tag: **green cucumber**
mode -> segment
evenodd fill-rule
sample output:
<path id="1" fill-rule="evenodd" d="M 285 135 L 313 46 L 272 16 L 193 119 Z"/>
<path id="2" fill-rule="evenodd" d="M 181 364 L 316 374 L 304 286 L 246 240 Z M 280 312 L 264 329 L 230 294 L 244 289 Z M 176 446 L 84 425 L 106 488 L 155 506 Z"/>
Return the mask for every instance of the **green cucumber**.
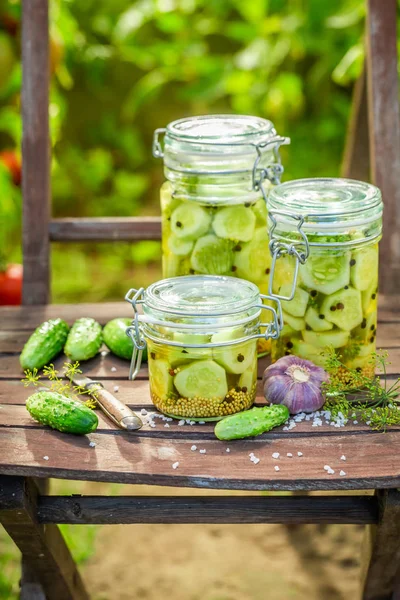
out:
<path id="1" fill-rule="evenodd" d="M 20 363 L 23 370 L 30 369 L 40 369 L 52 360 L 62 351 L 68 336 L 69 328 L 66 322 L 58 318 L 46 321 L 40 325 L 30 337 L 26 343 L 20 356 Z"/>
<path id="2" fill-rule="evenodd" d="M 305 323 L 314 331 L 318 332 L 331 330 L 333 328 L 333 324 L 325 319 L 324 315 L 319 313 L 314 307 L 310 306 L 307 310 L 305 317 Z"/>
<path id="3" fill-rule="evenodd" d="M 225 370 L 215 362 L 211 360 L 200 360 L 181 367 L 174 379 L 174 384 L 180 395 L 185 398 L 193 398 L 197 397 L 201 398 L 223 400 L 228 392 L 227 380 Z"/>
<path id="4" fill-rule="evenodd" d="M 132 358 L 133 348 L 133 343 L 131 338 L 127 336 L 126 329 L 132 324 L 132 320 L 129 318 L 115 318 L 106 324 L 103 330 L 103 341 L 110 351 L 115 355 L 121 358 L 129 360 Z M 142 361 L 147 361 L 147 346 L 142 353 Z"/>
<path id="5" fill-rule="evenodd" d="M 363 317 L 361 296 L 361 292 L 353 288 L 349 287 L 326 297 L 320 306 L 321 314 L 325 314 L 325 319 L 338 326 L 340 329 L 348 331 L 361 324 Z"/>
<path id="6" fill-rule="evenodd" d="M 176 237 L 185 238 L 189 238 L 193 240 L 205 234 L 209 229 L 211 221 L 211 216 L 205 208 L 194 203 L 184 202 L 174 210 L 171 216 L 171 229 Z"/>
<path id="7" fill-rule="evenodd" d="M 212 226 L 214 231 L 218 237 L 238 241 L 248 242 L 252 239 L 255 228 L 256 218 L 252 210 L 242 205 L 221 208 L 215 215 Z"/>
<path id="8" fill-rule="evenodd" d="M 297 287 L 295 291 L 293 299 L 289 301 L 285 300 L 280 301 L 285 312 L 295 317 L 304 317 L 306 310 L 309 298 L 309 294 L 304 290 L 298 287 Z M 279 295 L 289 297 L 292 289 L 292 284 L 285 284 L 281 286 L 279 291 Z"/>
<path id="9" fill-rule="evenodd" d="M 324 294 L 331 294 L 348 285 L 350 281 L 350 253 L 339 256 L 337 255 L 314 255 L 309 256 L 305 264 L 300 266 L 300 272 L 303 283 L 309 288 L 320 292 Z"/>
<path id="10" fill-rule="evenodd" d="M 222 275 L 230 273 L 233 265 L 233 242 L 219 238 L 212 233 L 198 239 L 191 256 L 191 266 L 194 271 L 205 274 L 209 274 Z"/>
<path id="11" fill-rule="evenodd" d="M 82 403 L 55 392 L 45 391 L 41 391 L 30 396 L 26 401 L 26 407 L 31 416 L 40 423 L 63 432 L 82 435 L 90 433 L 96 430 L 98 426 L 98 418 L 94 411 L 89 408 Z"/>
<path id="12" fill-rule="evenodd" d="M 70 360 L 75 361 L 87 360 L 95 356 L 98 352 L 102 344 L 102 329 L 100 324 L 92 318 L 86 317 L 76 320 L 69 333 L 64 349 L 65 354 Z"/>
<path id="13" fill-rule="evenodd" d="M 261 434 L 283 424 L 289 417 L 289 411 L 287 407 L 283 405 L 272 405 L 260 408 L 256 407 L 246 411 L 229 416 L 219 421 L 215 427 L 214 432 L 217 438 L 221 440 L 230 440 L 256 436 Z"/>
<path id="14" fill-rule="evenodd" d="M 378 261 L 379 259 L 377 246 L 370 246 L 368 247 L 353 253 L 351 263 L 350 261 L 351 283 L 355 288 L 361 291 L 367 290 L 371 284 L 371 277 L 376 280 L 376 275 L 378 271 Z"/>

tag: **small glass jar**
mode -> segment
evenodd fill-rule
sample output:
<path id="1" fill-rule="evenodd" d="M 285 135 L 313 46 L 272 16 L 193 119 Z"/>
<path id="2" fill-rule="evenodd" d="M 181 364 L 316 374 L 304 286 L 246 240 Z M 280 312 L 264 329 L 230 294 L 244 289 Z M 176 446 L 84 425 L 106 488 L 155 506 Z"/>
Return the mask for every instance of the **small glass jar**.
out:
<path id="1" fill-rule="evenodd" d="M 135 320 L 127 332 L 132 338 L 134 345 L 130 376 L 133 380 L 140 367 L 142 351 L 147 344 L 150 392 L 152 400 L 157 409 L 174 418 L 206 419 L 215 420 L 248 408 L 253 404 L 256 394 L 257 370 L 257 341 L 261 336 L 265 339 L 278 337 L 281 319 L 279 302 L 269 299 L 276 303 L 277 311 L 271 306 L 264 306 L 257 286 L 245 280 L 216 276 L 186 276 L 158 281 L 146 289 L 130 290 L 125 297 L 134 307 Z M 271 322 L 260 323 L 261 310 L 267 310 L 271 316 Z M 260 333 L 260 326 L 266 327 L 265 333 Z M 137 312 L 139 303 L 142 307 L 142 313 Z"/>
<path id="2" fill-rule="evenodd" d="M 382 200 L 380 190 L 373 185 L 349 179 L 318 178 L 292 181 L 280 185 L 271 191 L 268 200 L 270 247 L 273 255 L 271 269 L 270 292 L 281 300 L 284 326 L 279 339 L 272 343 L 272 359 L 276 360 L 284 355 L 294 354 L 324 366 L 323 350 L 332 346 L 346 367 L 356 369 L 369 376 L 374 374 L 374 363 L 371 359 L 376 347 L 378 272 L 378 243 L 382 234 Z"/>

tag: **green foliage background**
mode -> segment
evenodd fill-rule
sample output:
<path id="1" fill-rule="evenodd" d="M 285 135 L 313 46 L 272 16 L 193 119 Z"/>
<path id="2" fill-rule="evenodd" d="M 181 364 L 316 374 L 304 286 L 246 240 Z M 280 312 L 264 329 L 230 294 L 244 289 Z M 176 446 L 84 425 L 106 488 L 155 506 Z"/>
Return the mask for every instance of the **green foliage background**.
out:
<path id="1" fill-rule="evenodd" d="M 285 170 L 284 179 L 339 174 L 353 81 L 361 71 L 363 60 L 364 1 L 360 0 L 338 0 L 332 3 L 316 0 L 149 0 L 51 0 L 51 24 L 52 52 L 60 57 L 53 69 L 50 111 L 53 149 L 52 176 L 54 216 L 158 215 L 158 189 L 163 179 L 162 164 L 151 157 L 152 130 L 182 116 L 210 113 L 230 112 L 253 114 L 272 119 L 279 133 L 292 137 L 292 145 L 282 151 Z M 160 276 L 160 245 L 156 242 L 120 244 L 53 246 L 53 300 L 57 302 L 120 299 L 130 286 L 146 284 Z M 19 115 L 20 64 L 16 61 L 11 73 L 0 91 L 0 149 L 19 146 L 21 134 Z M 21 258 L 18 237 L 20 224 L 20 190 L 12 184 L 6 169 L 0 168 L 0 216 L 8 222 L 2 243 L 9 260 Z M 0 13 L 13 14 L 18 20 L 19 6 L 17 0 L 2 0 Z M 16 56 L 19 52 L 19 33 L 9 38 Z"/>

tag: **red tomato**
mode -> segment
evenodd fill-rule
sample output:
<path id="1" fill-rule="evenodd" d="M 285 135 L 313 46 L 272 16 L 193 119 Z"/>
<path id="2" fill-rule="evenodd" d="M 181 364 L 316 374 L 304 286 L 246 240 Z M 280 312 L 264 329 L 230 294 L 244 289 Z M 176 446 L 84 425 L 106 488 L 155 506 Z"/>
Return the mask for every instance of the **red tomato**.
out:
<path id="1" fill-rule="evenodd" d="M 9 264 L 5 272 L 0 272 L 0 305 L 20 305 L 22 297 L 22 286 L 23 270 L 22 265 L 16 264 Z"/>
<path id="2" fill-rule="evenodd" d="M 19 186 L 21 182 L 21 160 L 19 155 L 13 150 L 6 150 L 1 152 L 0 153 L 0 161 L 5 165 L 9 172 L 11 176 L 12 180 L 15 185 Z"/>

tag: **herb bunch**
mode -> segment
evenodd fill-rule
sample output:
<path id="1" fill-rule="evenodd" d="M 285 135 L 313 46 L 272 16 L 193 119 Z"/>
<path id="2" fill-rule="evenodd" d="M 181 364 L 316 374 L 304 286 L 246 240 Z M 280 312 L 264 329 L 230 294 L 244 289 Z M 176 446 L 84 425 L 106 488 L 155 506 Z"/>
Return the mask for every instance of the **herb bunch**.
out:
<path id="1" fill-rule="evenodd" d="M 336 353 L 332 347 L 324 351 L 325 367 L 330 376 L 329 381 L 323 384 L 323 392 L 326 398 L 324 409 L 330 411 L 333 417 L 341 413 L 344 419 L 355 418 L 376 430 L 385 432 L 388 426 L 400 424 L 400 379 L 398 378 L 393 382 L 389 382 L 387 373 L 388 357 L 388 352 L 374 353 L 371 357 L 369 365 L 371 371 L 378 372 L 376 376 L 371 377 L 358 370 L 347 367 L 342 361 L 342 357 Z"/>
<path id="2" fill-rule="evenodd" d="M 79 362 L 77 361 L 74 363 L 66 362 L 64 363 L 62 372 L 56 370 L 53 364 L 43 367 L 43 376 L 47 378 L 47 382 L 38 372 L 38 369 L 28 370 L 24 370 L 25 378 L 21 380 L 25 387 L 31 386 L 47 388 L 49 391 L 56 392 L 79 401 L 78 395 L 89 395 L 89 390 L 81 386 L 73 384 L 73 377 L 82 373 Z M 94 409 L 97 405 L 95 397 L 97 392 L 92 388 L 90 391 L 91 398 L 83 403 L 90 408 Z"/>

